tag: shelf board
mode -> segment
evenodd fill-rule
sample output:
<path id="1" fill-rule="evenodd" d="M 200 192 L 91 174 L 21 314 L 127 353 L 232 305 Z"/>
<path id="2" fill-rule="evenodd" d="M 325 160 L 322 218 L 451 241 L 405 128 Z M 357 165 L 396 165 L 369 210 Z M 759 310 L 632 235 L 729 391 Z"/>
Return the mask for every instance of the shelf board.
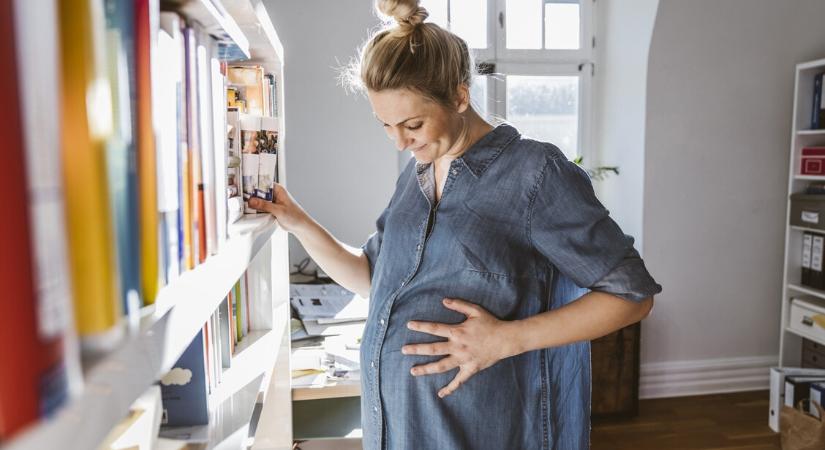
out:
<path id="1" fill-rule="evenodd" d="M 348 381 L 328 383 L 326 386 L 308 386 L 294 387 L 292 390 L 292 400 L 297 401 L 348 397 L 359 397 L 361 394 L 361 387 L 360 380 L 348 380 Z"/>
<path id="2" fill-rule="evenodd" d="M 825 129 L 807 129 L 803 130 L 799 130 L 797 131 L 797 135 L 825 135 Z"/>
<path id="3" fill-rule="evenodd" d="M 825 341 L 819 339 L 813 335 L 801 332 L 790 327 L 787 326 L 783 329 L 787 332 L 798 336 L 818 343 L 825 346 Z"/>
<path id="4" fill-rule="evenodd" d="M 170 370 L 179 357 L 259 251 L 277 233 L 285 233 L 269 215 L 247 216 L 229 226 L 230 237 L 217 255 L 210 256 L 204 263 L 184 274 L 162 289 L 155 304 L 144 312 L 139 333 L 127 338 L 118 348 L 97 360 L 94 365 L 85 371 L 85 388 L 79 396 L 73 399 L 53 417 L 29 429 L 2 450 L 11 450 L 41 448 L 54 448 L 55 443 L 61 443 L 62 449 L 83 449 L 96 448 L 137 398 L 153 383 Z"/>
<path id="5" fill-rule="evenodd" d="M 283 62 L 283 46 L 272 23 L 268 12 L 262 0 L 223 0 L 223 4 L 248 39 L 249 43 L 249 62 L 263 65 L 269 73 L 278 73 L 278 68 Z"/>
<path id="6" fill-rule="evenodd" d="M 825 59 L 816 60 L 802 63 L 796 65 L 797 70 L 807 70 L 812 69 L 821 68 L 825 67 Z"/>
<path id="7" fill-rule="evenodd" d="M 197 22 L 204 31 L 214 37 L 221 45 L 221 57 L 228 60 L 245 59 L 250 57 L 249 41 L 234 19 L 223 7 L 221 3 L 210 0 L 189 0 L 181 2 L 172 2 L 180 13 L 184 15 L 186 19 Z"/>
<path id="8" fill-rule="evenodd" d="M 795 174 L 794 177 L 795 180 L 800 180 L 819 181 L 825 181 L 825 175 L 803 175 Z"/>
<path id="9" fill-rule="evenodd" d="M 812 288 L 802 286 L 793 284 L 788 284 L 786 288 L 793 290 L 797 292 L 806 294 L 820 298 L 825 300 L 825 291 L 823 291 Z"/>
<path id="10" fill-rule="evenodd" d="M 790 225 L 789 228 L 796 231 L 805 232 L 811 232 L 821 234 L 825 234 L 825 230 L 813 228 L 797 226 L 795 225 Z"/>
<path id="11" fill-rule="evenodd" d="M 186 427 L 165 428 L 161 429 L 160 437 L 187 442 L 207 442 L 207 449 L 222 448 L 241 448 L 248 437 L 248 432 L 260 389 L 264 378 L 263 373 L 259 375 L 242 388 L 238 390 L 230 397 L 221 402 L 210 414 L 210 423 L 206 425 Z"/>

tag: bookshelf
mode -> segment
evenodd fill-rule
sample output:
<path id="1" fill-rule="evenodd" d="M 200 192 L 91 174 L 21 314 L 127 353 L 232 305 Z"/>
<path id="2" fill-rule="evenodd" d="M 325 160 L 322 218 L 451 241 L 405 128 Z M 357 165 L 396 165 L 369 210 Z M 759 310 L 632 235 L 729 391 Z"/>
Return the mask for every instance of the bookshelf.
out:
<path id="1" fill-rule="evenodd" d="M 804 175 L 800 174 L 802 147 L 825 146 L 825 129 L 811 129 L 811 114 L 813 106 L 814 78 L 817 74 L 825 72 L 825 59 L 798 64 L 795 69 L 795 79 L 792 128 L 789 157 L 789 169 L 783 280 L 781 307 L 779 366 L 800 366 L 801 360 L 802 337 L 825 344 L 822 340 L 813 335 L 803 334 L 790 326 L 791 302 L 793 298 L 808 298 L 825 300 L 825 291 L 801 284 L 802 266 L 803 234 L 807 232 L 816 232 L 825 235 L 825 230 L 790 224 L 791 216 L 791 207 L 790 194 L 803 192 L 810 182 L 825 182 L 825 175 Z"/>
<path id="2" fill-rule="evenodd" d="M 287 234 L 270 215 L 247 214 L 226 226 L 226 238 L 215 252 L 193 268 L 182 273 L 160 289 L 153 303 L 140 308 L 136 322 L 114 348 L 84 359 L 82 365 L 82 384 L 53 416 L 40 420 L 0 444 L 2 450 L 56 449 L 95 449 L 127 414 L 132 403 L 174 366 L 181 355 L 219 307 L 235 283 L 246 273 L 264 306 L 253 314 L 256 325 L 235 347 L 231 366 L 222 372 L 221 382 L 210 393 L 210 424 L 184 429 L 164 429 L 162 436 L 198 435 L 207 437 L 209 448 L 291 449 L 292 445 L 289 314 L 289 267 Z M 189 24 L 201 30 L 215 42 L 219 57 L 232 65 L 261 66 L 275 77 L 278 118 L 278 182 L 286 183 L 283 95 L 283 48 L 262 0 L 184 0 L 166 1 L 148 0 L 150 8 L 175 11 Z M 28 24 L 33 24 L 34 8 L 25 7 L 25 0 L 15 0 L 16 5 L 29 16 Z M 225 136 L 225 130 L 202 130 L 202 135 Z M 57 1 L 46 2 L 46 12 L 55 13 Z M 175 127 L 179 125 L 158 121 L 159 126 Z"/>

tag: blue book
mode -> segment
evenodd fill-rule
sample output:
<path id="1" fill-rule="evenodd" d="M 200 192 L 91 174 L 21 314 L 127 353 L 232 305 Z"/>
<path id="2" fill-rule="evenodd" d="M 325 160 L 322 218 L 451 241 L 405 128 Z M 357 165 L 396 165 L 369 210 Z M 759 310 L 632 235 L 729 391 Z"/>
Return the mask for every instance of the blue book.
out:
<path id="1" fill-rule="evenodd" d="M 112 95 L 114 118 L 113 137 L 109 140 L 107 150 L 107 165 L 110 199 L 114 215 L 120 294 L 124 312 L 134 318 L 142 305 L 141 297 L 140 270 L 138 198 L 137 153 L 134 139 L 136 126 L 134 60 L 134 13 L 132 3 L 115 0 L 106 0 L 105 4 L 108 56 L 108 72 Z"/>
<path id="2" fill-rule="evenodd" d="M 822 97 L 822 89 L 823 73 L 815 74 L 814 81 L 814 89 L 812 106 L 811 111 L 811 129 L 818 129 L 825 124 L 820 124 L 820 108 Z"/>
<path id="3" fill-rule="evenodd" d="M 205 425 L 209 423 L 208 396 L 208 389 L 206 375 L 205 345 L 203 331 L 201 329 L 170 371 L 160 380 L 163 408 L 162 425 L 170 427 Z"/>

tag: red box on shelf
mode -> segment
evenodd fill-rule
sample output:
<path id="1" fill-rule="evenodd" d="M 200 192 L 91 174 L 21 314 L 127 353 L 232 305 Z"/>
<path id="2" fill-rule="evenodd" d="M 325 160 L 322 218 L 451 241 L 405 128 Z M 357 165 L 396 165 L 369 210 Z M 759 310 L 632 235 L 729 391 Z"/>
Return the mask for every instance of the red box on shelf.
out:
<path id="1" fill-rule="evenodd" d="M 801 152 L 801 166 L 800 174 L 805 175 L 825 175 L 825 147 L 804 147 Z"/>

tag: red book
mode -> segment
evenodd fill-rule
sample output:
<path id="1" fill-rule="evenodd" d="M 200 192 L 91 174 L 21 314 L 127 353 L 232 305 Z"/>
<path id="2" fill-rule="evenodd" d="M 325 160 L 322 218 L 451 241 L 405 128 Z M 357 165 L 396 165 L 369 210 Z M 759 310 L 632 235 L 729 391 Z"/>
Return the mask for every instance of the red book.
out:
<path id="1" fill-rule="evenodd" d="M 801 150 L 800 170 L 800 174 L 805 175 L 825 175 L 825 147 L 806 147 Z"/>
<path id="2" fill-rule="evenodd" d="M 19 73 L 13 2 L 0 2 L 0 62 L 5 67 L 0 73 L 0 82 L 6 93 L 0 113 L 0 136 L 4 144 L 0 157 L 0 166 L 5 169 L 0 181 L 0 201 L 8 212 L 0 223 L 0 284 L 3 288 L 3 299 L 0 303 L 0 407 L 0 443 L 42 416 L 50 413 L 64 402 L 68 392 L 63 355 L 63 335 L 58 332 L 43 332 L 51 327 L 39 321 L 51 311 L 42 311 L 38 302 L 36 274 L 36 257 L 33 250 L 33 233 L 30 221 L 30 208 L 38 201 L 29 197 L 30 186 L 26 169 L 27 149 Z M 46 150 L 59 157 L 59 148 L 55 147 Z"/>

